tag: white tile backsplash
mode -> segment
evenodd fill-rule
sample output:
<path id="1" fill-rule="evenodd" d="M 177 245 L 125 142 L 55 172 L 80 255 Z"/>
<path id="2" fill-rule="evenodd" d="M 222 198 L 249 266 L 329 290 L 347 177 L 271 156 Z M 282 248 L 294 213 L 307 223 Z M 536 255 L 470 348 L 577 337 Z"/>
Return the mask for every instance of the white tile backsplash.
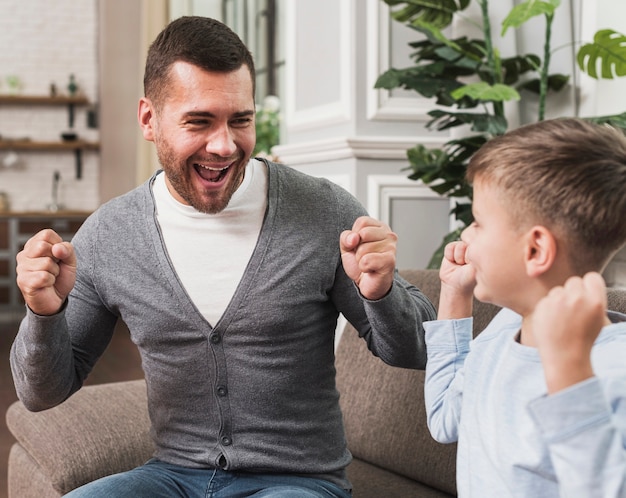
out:
<path id="1" fill-rule="evenodd" d="M 97 0 L 0 0 L 0 93 L 9 93 L 6 76 L 17 75 L 24 84 L 21 93 L 25 95 L 49 95 L 51 82 L 55 83 L 59 94 L 66 94 L 70 74 L 74 74 L 81 92 L 94 104 L 98 99 L 98 17 Z M 12 210 L 41 210 L 51 203 L 52 179 L 55 171 L 60 171 L 59 200 L 67 209 L 92 210 L 98 207 L 99 153 L 85 150 L 82 155 L 82 180 L 75 179 L 75 152 L 16 151 L 20 160 L 19 168 L 6 169 L 2 165 L 9 151 L 0 151 L 0 190 L 8 193 Z M 2 106 L 0 108 L 0 137 L 5 138 L 29 138 L 33 140 L 50 141 L 59 140 L 60 134 L 68 129 L 68 109 L 63 106 Z M 82 138 L 92 141 L 99 141 L 99 131 L 87 127 L 87 108 L 77 106 L 75 110 L 74 131 Z"/>

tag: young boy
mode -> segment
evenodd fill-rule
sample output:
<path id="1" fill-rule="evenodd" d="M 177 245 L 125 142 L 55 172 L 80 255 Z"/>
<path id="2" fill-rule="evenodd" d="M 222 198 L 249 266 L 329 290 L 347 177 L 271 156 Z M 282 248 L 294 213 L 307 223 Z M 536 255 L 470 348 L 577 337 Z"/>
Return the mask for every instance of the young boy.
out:
<path id="1" fill-rule="evenodd" d="M 606 288 L 599 273 L 626 240 L 626 140 L 620 131 L 574 119 L 558 119 L 528 125 L 489 141 L 472 157 L 467 174 L 474 187 L 473 210 L 475 220 L 458 241 L 447 245 L 440 272 L 441 290 L 437 321 L 425 323 L 428 357 L 425 392 L 429 428 L 435 440 L 446 443 L 458 441 L 457 484 L 459 497 L 626 497 L 626 316 L 607 311 Z M 504 308 L 476 339 L 472 340 L 472 296 Z"/>

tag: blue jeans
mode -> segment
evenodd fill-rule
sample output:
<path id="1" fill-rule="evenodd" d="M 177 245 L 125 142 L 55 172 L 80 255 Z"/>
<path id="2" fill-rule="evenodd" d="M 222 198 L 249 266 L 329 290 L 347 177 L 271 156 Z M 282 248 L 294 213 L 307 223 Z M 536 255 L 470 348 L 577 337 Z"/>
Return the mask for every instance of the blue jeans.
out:
<path id="1" fill-rule="evenodd" d="M 328 481 L 320 479 L 289 475 L 256 474 L 209 469 L 192 469 L 166 463 L 153 458 L 145 464 L 130 471 L 105 477 L 76 489 L 64 496 L 74 498 L 213 498 L 350 498 L 351 494 Z"/>

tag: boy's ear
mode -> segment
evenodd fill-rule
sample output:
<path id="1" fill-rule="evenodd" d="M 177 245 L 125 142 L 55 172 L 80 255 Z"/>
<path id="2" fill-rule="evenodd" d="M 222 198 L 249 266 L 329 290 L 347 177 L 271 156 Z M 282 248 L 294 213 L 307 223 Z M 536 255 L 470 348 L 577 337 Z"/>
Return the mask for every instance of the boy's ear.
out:
<path id="1" fill-rule="evenodd" d="M 525 261 L 527 274 L 531 277 L 537 277 L 547 272 L 553 266 L 557 252 L 557 242 L 552 232 L 543 226 L 538 225 L 530 228 L 526 235 Z"/>

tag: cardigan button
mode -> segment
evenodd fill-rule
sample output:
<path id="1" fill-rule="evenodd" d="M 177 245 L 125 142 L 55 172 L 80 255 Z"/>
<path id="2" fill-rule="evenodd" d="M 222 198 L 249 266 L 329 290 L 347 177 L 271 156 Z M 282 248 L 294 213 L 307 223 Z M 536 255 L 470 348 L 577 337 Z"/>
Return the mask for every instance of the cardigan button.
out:
<path id="1" fill-rule="evenodd" d="M 222 435 L 221 440 L 222 445 L 227 446 L 231 445 L 232 443 L 232 441 L 230 437 L 228 436 L 223 436 Z"/>
<path id="2" fill-rule="evenodd" d="M 216 390 L 218 395 L 218 396 L 223 397 L 227 395 L 228 394 L 228 390 L 226 386 L 218 386 Z"/>
<path id="3" fill-rule="evenodd" d="M 212 333 L 209 338 L 212 344 L 218 344 L 221 340 L 221 336 L 217 333 Z"/>

